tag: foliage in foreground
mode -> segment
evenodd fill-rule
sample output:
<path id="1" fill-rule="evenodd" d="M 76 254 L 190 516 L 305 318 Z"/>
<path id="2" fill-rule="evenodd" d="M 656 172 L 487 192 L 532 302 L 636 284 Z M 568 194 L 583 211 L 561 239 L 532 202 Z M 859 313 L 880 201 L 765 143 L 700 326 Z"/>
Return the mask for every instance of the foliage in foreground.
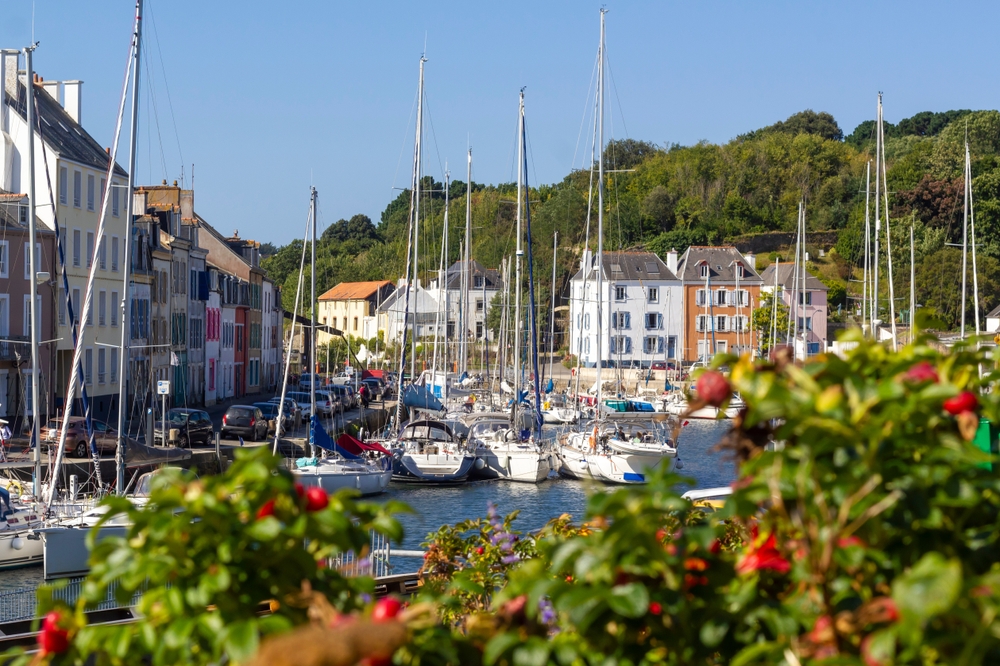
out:
<path id="1" fill-rule="evenodd" d="M 804 364 L 717 358 L 732 369 L 729 380 L 748 405 L 720 446 L 738 461 L 738 479 L 724 508 L 713 513 L 678 496 L 679 477 L 661 472 L 646 486 L 592 494 L 583 526 L 561 517 L 532 537 L 513 530 L 514 514 L 445 527 L 430 536 L 424 590 L 393 626 L 377 627 L 364 618 L 370 579 L 349 580 L 315 563 L 327 554 L 365 548 L 369 525 L 395 534 L 397 527 L 384 511 L 340 497 L 321 511 L 305 511 L 289 480 L 264 458 L 244 458 L 229 477 L 198 482 L 186 478 L 158 487 L 151 510 L 126 509 L 136 524 L 126 539 L 99 545 L 100 562 L 89 580 L 91 592 L 115 578 L 128 590 L 149 578 L 138 628 L 71 626 L 72 648 L 59 660 L 133 663 L 140 654 L 151 655 L 153 663 L 201 663 L 248 658 L 262 633 L 271 655 L 308 637 L 329 636 L 329 649 L 297 653 L 295 664 L 354 663 L 376 630 L 397 636 L 396 664 L 842 664 L 986 664 L 1000 661 L 1000 480 L 971 442 L 981 416 L 1000 424 L 1000 399 L 987 389 L 997 381 L 996 362 L 985 352 L 962 346 L 943 356 L 923 341 L 895 353 L 859 339 L 847 359 L 821 355 Z M 256 617 L 260 601 L 276 599 L 271 617 Z M 255 517 L 272 497 L 274 516 Z M 382 656 L 361 658 L 368 665 L 389 663 Z"/>

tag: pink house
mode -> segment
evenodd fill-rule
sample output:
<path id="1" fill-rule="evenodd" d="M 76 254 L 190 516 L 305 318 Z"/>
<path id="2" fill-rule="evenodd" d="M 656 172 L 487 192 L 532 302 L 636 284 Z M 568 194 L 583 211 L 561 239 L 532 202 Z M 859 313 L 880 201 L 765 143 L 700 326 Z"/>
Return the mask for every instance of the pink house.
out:
<path id="1" fill-rule="evenodd" d="M 777 286 L 783 304 L 789 307 L 792 327 L 797 326 L 801 340 L 803 331 L 805 332 L 806 354 L 810 356 L 826 351 L 827 341 L 827 319 L 828 313 L 827 286 L 807 271 L 805 281 L 803 286 L 800 270 L 798 284 L 795 279 L 793 264 L 783 264 L 777 269 L 773 263 L 765 269 L 761 275 L 763 282 L 761 289 L 762 293 L 774 292 L 775 285 L 775 274 L 777 270 Z M 784 331 L 779 333 L 779 342 L 783 342 Z M 801 348 L 796 353 L 801 354 Z"/>

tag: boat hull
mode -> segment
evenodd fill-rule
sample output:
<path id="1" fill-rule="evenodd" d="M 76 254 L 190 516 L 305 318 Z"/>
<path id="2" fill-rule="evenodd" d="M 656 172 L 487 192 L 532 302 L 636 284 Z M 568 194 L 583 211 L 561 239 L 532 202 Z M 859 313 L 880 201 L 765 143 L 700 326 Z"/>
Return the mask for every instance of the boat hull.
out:
<path id="1" fill-rule="evenodd" d="M 474 466 L 477 458 L 470 454 L 461 455 L 447 454 L 412 454 L 404 452 L 397 452 L 394 456 L 392 466 L 392 481 L 402 483 L 447 484 L 457 484 L 465 482 Z"/>
<path id="2" fill-rule="evenodd" d="M 612 453 L 591 456 L 588 460 L 589 471 L 592 478 L 608 484 L 628 485 L 643 484 L 647 482 L 648 474 L 664 465 L 672 466 L 675 456 L 656 456 Z"/>
<path id="3" fill-rule="evenodd" d="M 337 464 L 326 465 L 323 460 L 317 465 L 295 469 L 293 473 L 300 483 L 307 487 L 315 486 L 321 488 L 329 494 L 346 489 L 355 490 L 362 496 L 370 496 L 384 493 L 387 489 L 392 476 L 392 468 L 380 469 L 373 466 L 344 466 Z"/>
<path id="4" fill-rule="evenodd" d="M 43 573 L 45 580 L 82 576 L 87 574 L 90 569 L 89 560 L 90 552 L 86 544 L 86 538 L 91 529 L 89 525 L 71 526 L 56 526 L 41 528 L 40 530 L 44 561 Z M 128 529 L 128 525 L 105 525 L 98 529 L 97 542 L 111 537 L 124 537 Z"/>
<path id="5" fill-rule="evenodd" d="M 25 529 L 0 532 L 0 570 L 5 570 L 41 564 L 44 557 L 42 541 L 38 536 Z"/>

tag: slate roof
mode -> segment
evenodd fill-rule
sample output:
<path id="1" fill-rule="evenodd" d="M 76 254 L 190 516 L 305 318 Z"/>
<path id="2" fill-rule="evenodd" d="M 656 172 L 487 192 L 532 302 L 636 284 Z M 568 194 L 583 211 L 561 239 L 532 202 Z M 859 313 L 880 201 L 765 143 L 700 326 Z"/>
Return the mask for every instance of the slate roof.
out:
<path id="1" fill-rule="evenodd" d="M 333 301 L 362 300 L 370 298 L 387 285 L 392 285 L 392 281 L 381 281 L 351 282 L 344 282 L 337 285 L 321 295 L 318 299 L 320 301 Z"/>
<path id="2" fill-rule="evenodd" d="M 779 285 L 787 289 L 792 289 L 795 285 L 795 277 L 793 274 L 794 265 L 790 263 L 786 264 L 781 264 L 777 271 L 777 281 Z M 810 291 L 828 291 L 828 287 L 806 270 L 805 290 Z M 761 277 L 764 287 L 773 286 L 775 282 L 775 264 L 771 264 L 761 273 Z M 801 272 L 799 274 L 801 280 Z"/>
<path id="3" fill-rule="evenodd" d="M 36 86 L 36 97 L 42 137 L 61 157 L 98 170 L 106 171 L 110 159 L 108 153 L 81 125 L 72 119 L 59 103 L 40 87 Z M 26 120 L 26 89 L 23 82 L 18 82 L 18 98 L 15 110 L 21 118 Z M 127 178 L 127 173 L 120 165 L 115 164 L 115 175 Z M 4 93 L 9 103 L 11 95 Z"/>
<path id="4" fill-rule="evenodd" d="M 1000 305 L 999 305 L 989 313 L 985 316 L 988 318 L 1000 318 Z"/>
<path id="5" fill-rule="evenodd" d="M 712 282 L 735 283 L 736 279 L 735 267 L 737 261 L 744 266 L 744 276 L 739 279 L 741 283 L 760 283 L 761 279 L 759 275 L 749 264 L 743 256 L 734 246 L 690 246 L 678 261 L 678 276 L 685 282 L 695 282 L 702 283 L 706 280 L 701 274 L 701 267 L 703 263 L 707 262 L 709 266 L 709 277 Z"/>
<path id="6" fill-rule="evenodd" d="M 502 288 L 499 271 L 492 269 L 487 269 L 477 261 L 473 259 L 469 261 L 470 267 L 470 289 L 482 289 L 482 286 L 478 287 L 473 287 L 474 282 L 471 278 L 480 277 L 485 277 L 485 286 L 487 290 L 498 290 Z M 446 270 L 446 289 L 451 290 L 461 290 L 461 281 L 462 267 L 465 261 L 456 261 Z"/>
<path id="7" fill-rule="evenodd" d="M 647 252 L 605 251 L 602 255 L 603 270 L 602 279 L 609 280 L 650 281 L 656 280 L 661 281 L 675 280 L 678 278 L 656 254 Z M 571 280 L 584 280 L 584 270 L 580 269 Z"/>
<path id="8" fill-rule="evenodd" d="M 436 313 L 440 303 L 420 285 L 416 290 L 411 292 L 409 307 L 409 313 Z M 394 292 L 385 299 L 378 308 L 378 312 L 385 313 L 402 313 L 406 307 L 405 302 L 405 295 L 408 290 L 405 285 L 397 288 Z"/>

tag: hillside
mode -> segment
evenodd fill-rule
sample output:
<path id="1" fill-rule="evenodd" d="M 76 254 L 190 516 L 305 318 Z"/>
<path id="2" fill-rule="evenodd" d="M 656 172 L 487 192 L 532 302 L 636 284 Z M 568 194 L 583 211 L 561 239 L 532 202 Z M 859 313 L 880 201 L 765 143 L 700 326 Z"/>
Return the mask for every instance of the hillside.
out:
<path id="1" fill-rule="evenodd" d="M 865 167 L 874 155 L 874 121 L 865 121 L 846 136 L 832 116 L 807 110 L 770 126 L 743 134 L 727 143 L 661 146 L 631 139 L 611 142 L 605 148 L 606 167 L 619 172 L 606 175 L 605 248 L 612 249 L 642 246 L 663 255 L 672 248 L 682 251 L 690 244 L 734 242 L 763 234 L 782 240 L 794 229 L 798 203 L 805 200 L 808 230 L 836 240 L 820 271 L 845 307 L 851 279 L 856 278 L 862 249 Z M 924 112 L 885 127 L 896 296 L 909 289 L 909 227 L 915 227 L 918 303 L 934 310 L 949 326 L 957 326 L 961 252 L 944 244 L 962 241 L 964 140 L 967 131 L 972 158 L 982 315 L 1000 301 L 1000 113 L 996 111 L 951 111 L 942 113 Z M 317 247 L 318 289 L 325 290 L 342 281 L 399 278 L 405 269 L 406 229 L 410 192 L 404 191 L 388 204 L 377 224 L 361 214 L 328 227 Z M 590 171 L 573 171 L 557 184 L 531 186 L 531 208 L 536 276 L 546 287 L 551 275 L 553 231 L 560 233 L 559 276 L 561 294 L 576 267 L 586 238 Z M 496 266 L 514 251 L 515 186 L 472 184 L 473 256 L 486 265 Z M 428 176 L 424 178 L 420 234 L 420 276 L 429 280 L 439 263 L 445 202 L 444 185 Z M 284 305 L 293 306 L 301 241 L 278 249 L 263 265 L 284 288 Z M 464 232 L 466 183 L 456 180 L 450 184 L 449 263 L 458 259 Z M 789 253 L 778 240 L 770 252 L 777 256 Z M 819 246 L 809 250 L 818 257 Z"/>

